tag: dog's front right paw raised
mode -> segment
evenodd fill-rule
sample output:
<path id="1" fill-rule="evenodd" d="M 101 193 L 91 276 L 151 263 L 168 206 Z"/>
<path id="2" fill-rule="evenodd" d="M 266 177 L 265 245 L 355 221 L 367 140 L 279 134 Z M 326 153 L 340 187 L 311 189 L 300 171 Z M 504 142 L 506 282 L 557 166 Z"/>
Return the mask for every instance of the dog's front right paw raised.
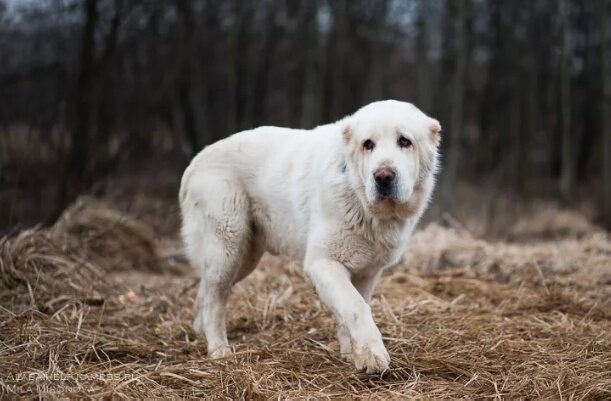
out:
<path id="1" fill-rule="evenodd" d="M 359 370 L 364 370 L 368 373 L 381 373 L 389 368 L 390 357 L 381 339 L 380 340 L 369 342 L 359 346 L 357 345 L 353 345 L 352 359 L 356 368 Z"/>

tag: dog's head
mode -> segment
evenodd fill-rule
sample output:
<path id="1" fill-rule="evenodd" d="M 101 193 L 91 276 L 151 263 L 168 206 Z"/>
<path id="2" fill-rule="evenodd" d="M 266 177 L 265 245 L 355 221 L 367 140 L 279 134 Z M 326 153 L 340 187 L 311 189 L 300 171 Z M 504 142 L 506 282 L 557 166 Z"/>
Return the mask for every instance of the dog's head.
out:
<path id="1" fill-rule="evenodd" d="M 370 103 L 342 121 L 343 137 L 347 168 L 352 184 L 364 205 L 371 213 L 380 218 L 406 218 L 415 213 L 428 200 L 437 168 L 438 149 L 441 128 L 438 121 L 427 116 L 412 104 L 393 100 Z"/>

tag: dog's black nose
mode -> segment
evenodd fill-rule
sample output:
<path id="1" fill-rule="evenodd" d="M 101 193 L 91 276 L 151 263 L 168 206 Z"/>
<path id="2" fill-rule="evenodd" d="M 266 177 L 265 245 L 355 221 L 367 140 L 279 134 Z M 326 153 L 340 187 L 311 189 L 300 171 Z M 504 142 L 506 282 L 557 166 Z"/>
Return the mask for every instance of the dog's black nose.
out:
<path id="1" fill-rule="evenodd" d="M 373 175 L 377 185 L 381 187 L 386 187 L 390 185 L 394 181 L 396 174 L 394 170 L 388 167 L 380 167 L 375 171 Z"/>

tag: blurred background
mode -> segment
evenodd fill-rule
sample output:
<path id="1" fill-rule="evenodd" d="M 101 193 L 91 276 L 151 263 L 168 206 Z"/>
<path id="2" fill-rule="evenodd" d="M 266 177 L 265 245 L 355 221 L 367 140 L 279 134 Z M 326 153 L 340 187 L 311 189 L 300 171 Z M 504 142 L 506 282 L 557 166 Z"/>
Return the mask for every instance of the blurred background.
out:
<path id="1" fill-rule="evenodd" d="M 443 172 L 430 216 L 481 234 L 494 234 L 528 207 L 578 210 L 595 224 L 611 226 L 611 28 L 609 0 L 257 0 L 0 0 L 0 234 L 38 223 L 50 224 L 82 193 L 113 200 L 124 209 L 152 209 L 171 220 L 167 232 L 177 228 L 175 202 L 180 175 L 194 154 L 206 145 L 238 131 L 265 124 L 309 128 L 341 118 L 369 102 L 387 98 L 411 101 L 443 125 Z"/>

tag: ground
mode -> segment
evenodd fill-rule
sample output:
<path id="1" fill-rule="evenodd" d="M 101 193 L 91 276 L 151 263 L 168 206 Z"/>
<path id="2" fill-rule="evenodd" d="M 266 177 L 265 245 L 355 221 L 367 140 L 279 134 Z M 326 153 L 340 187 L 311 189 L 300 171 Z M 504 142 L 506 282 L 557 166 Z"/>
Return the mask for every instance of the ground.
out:
<path id="1" fill-rule="evenodd" d="M 485 235 L 455 215 L 446 214 L 425 220 L 414 237 L 404 263 L 384 276 L 373 297 L 372 308 L 392 358 L 391 369 L 380 376 L 362 373 L 340 360 L 332 314 L 320 302 L 296 265 L 267 255 L 253 274 L 236 286 L 229 304 L 228 333 L 236 354 L 221 360 L 208 359 L 204 340 L 195 336 L 191 325 L 197 278 L 183 256 L 177 234 L 178 214 L 174 198 L 162 199 L 140 194 L 129 199 L 129 207 L 110 196 L 103 201 L 83 197 L 52 227 L 21 231 L 0 240 L 0 394 L 51 397 L 164 397 L 260 398 L 355 397 L 385 399 L 391 397 L 455 398 L 460 397 L 611 399 L 611 239 L 579 212 L 543 204 L 504 225 L 495 235 Z"/>

